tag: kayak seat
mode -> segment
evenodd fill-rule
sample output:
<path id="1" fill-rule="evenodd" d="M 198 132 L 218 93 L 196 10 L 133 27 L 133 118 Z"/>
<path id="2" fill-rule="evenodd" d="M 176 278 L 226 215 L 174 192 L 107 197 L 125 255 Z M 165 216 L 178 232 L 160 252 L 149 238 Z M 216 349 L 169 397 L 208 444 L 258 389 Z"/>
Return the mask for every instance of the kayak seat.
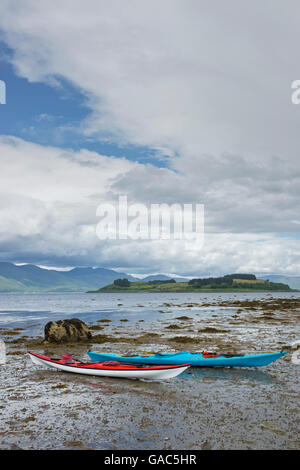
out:
<path id="1" fill-rule="evenodd" d="M 203 355 L 204 358 L 217 357 L 233 358 L 234 357 L 242 357 L 246 355 L 244 354 L 222 354 L 211 352 L 212 353 L 206 352 L 198 352 L 193 354 L 199 354 Z"/>
<path id="2" fill-rule="evenodd" d="M 136 368 L 142 368 L 149 367 L 149 365 L 142 364 L 136 363 L 122 363 L 129 366 L 134 366 Z"/>
<path id="3" fill-rule="evenodd" d="M 120 366 L 121 363 L 117 361 L 111 360 L 110 361 L 106 361 L 102 363 L 103 365 L 108 366 Z"/>

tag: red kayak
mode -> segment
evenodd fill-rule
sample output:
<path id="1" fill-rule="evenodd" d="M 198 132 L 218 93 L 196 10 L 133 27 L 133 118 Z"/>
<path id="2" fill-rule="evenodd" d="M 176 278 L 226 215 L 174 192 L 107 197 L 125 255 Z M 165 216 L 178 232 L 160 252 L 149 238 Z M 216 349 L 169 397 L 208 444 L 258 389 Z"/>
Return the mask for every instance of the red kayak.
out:
<path id="1" fill-rule="evenodd" d="M 190 364 L 152 366 L 146 365 L 138 365 L 122 363 L 115 361 L 111 361 L 86 363 L 72 359 L 72 356 L 64 355 L 63 354 L 62 359 L 56 358 L 52 358 L 31 352 L 27 351 L 33 363 L 39 365 L 43 365 L 64 371 L 88 375 L 104 376 L 120 378 L 141 379 L 154 379 L 152 380 L 169 379 L 178 375 L 188 368 Z"/>

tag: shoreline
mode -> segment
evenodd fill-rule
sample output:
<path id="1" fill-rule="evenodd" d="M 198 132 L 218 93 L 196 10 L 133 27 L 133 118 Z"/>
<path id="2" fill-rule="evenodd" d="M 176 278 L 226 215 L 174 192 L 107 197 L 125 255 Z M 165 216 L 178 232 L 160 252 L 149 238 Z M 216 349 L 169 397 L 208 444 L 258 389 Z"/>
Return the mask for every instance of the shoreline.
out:
<path id="1" fill-rule="evenodd" d="M 293 289 L 285 290 L 266 290 L 244 289 L 213 289 L 199 290 L 201 289 L 187 290 L 135 290 L 131 289 L 125 290 L 106 290 L 86 291 L 85 293 L 101 294 L 104 293 L 131 293 L 135 294 L 146 293 L 216 293 L 220 292 L 223 293 L 252 293 L 250 292 L 257 293 L 275 293 L 300 292 L 300 290 Z"/>
<path id="2" fill-rule="evenodd" d="M 118 305 L 118 299 L 112 298 L 112 307 L 119 306 L 120 316 L 106 311 L 107 301 L 98 301 L 105 308 L 95 317 L 84 317 L 93 336 L 91 340 L 73 343 L 43 343 L 42 327 L 52 318 L 40 320 L 39 332 L 30 336 L 30 330 L 25 327 L 1 328 L 1 338 L 6 342 L 7 358 L 6 364 L 0 367 L 1 375 L 0 398 L 1 402 L 0 437 L 0 449 L 18 448 L 23 449 L 76 450 L 91 449 L 98 450 L 149 449 L 158 448 L 174 450 L 185 448 L 200 450 L 208 447 L 214 450 L 227 449 L 299 449 L 299 440 L 297 436 L 298 420 L 295 399 L 298 383 L 295 367 L 291 360 L 291 346 L 300 317 L 300 297 L 268 297 L 254 300 L 252 296 L 227 299 L 217 295 L 212 299 L 192 299 L 156 299 L 154 310 L 159 314 L 151 320 L 152 301 L 146 295 L 141 303 L 136 300 Z M 75 358 L 88 361 L 87 350 L 125 354 L 134 351 L 172 352 L 181 350 L 249 353 L 273 352 L 285 348 L 289 353 L 270 365 L 258 368 L 190 368 L 178 377 L 167 381 L 137 381 L 71 374 L 33 365 L 27 353 L 27 349 L 56 358 L 67 351 Z M 132 306 L 142 309 L 131 317 Z M 208 308 L 204 317 L 202 308 Z M 172 406 L 172 416 L 170 416 L 170 402 Z"/>

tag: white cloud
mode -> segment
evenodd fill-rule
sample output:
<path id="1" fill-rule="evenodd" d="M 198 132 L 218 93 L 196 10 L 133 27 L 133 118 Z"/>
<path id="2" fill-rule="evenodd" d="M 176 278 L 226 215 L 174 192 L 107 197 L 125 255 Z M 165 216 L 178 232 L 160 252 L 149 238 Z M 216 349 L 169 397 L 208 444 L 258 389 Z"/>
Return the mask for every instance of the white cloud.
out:
<path id="1" fill-rule="evenodd" d="M 23 258 L 35 253 L 42 263 L 54 257 L 61 263 L 113 264 L 142 269 L 146 266 L 166 272 L 215 271 L 226 265 L 226 270 L 279 270 L 296 272 L 299 268 L 299 243 L 297 239 L 279 238 L 274 233 L 291 233 L 298 230 L 300 168 L 298 163 L 300 106 L 291 104 L 291 82 L 299 77 L 295 58 L 296 46 L 299 41 L 298 2 L 290 1 L 285 9 L 279 1 L 242 3 L 236 0 L 220 2 L 170 0 L 136 1 L 68 0 L 47 2 L 2 0 L 0 7 L 0 23 L 5 41 L 13 50 L 12 61 L 18 73 L 31 81 L 43 81 L 58 87 L 60 76 L 68 80 L 82 92 L 91 111 L 79 130 L 88 137 L 112 139 L 117 142 L 146 146 L 169 158 L 169 169 L 133 163 L 123 159 L 110 158 L 83 150 L 76 152 L 53 147 L 44 147 L 18 139 L 0 139 L 1 162 L 2 222 L 1 239 L 12 253 L 22 246 Z M 202 251 L 191 245 L 140 242 L 100 244 L 93 234 L 95 207 L 103 200 L 114 199 L 118 193 L 126 193 L 136 202 L 196 202 L 205 204 L 206 226 L 206 245 Z M 14 231 L 9 229 L 16 212 L 18 216 Z"/>
<path id="2" fill-rule="evenodd" d="M 32 262 L 42 265 L 58 266 L 91 265 L 118 267 L 128 271 L 144 273 L 151 272 L 169 272 L 187 274 L 214 273 L 236 271 L 256 271 L 296 273 L 300 266 L 299 240 L 278 237 L 274 234 L 210 233 L 206 231 L 204 248 L 193 241 L 165 240 L 98 240 L 95 229 L 99 221 L 96 215 L 97 205 L 104 201 L 115 201 L 119 194 L 129 194 L 129 202 L 187 202 L 192 190 L 197 196 L 197 188 L 188 188 L 189 180 L 168 169 L 142 165 L 125 160 L 103 156 L 89 151 L 68 151 L 53 147 L 46 147 L 19 139 L 2 137 L 0 141 L 1 171 L 0 218 L 0 236 L 1 258 L 19 262 Z M 181 185 L 183 190 L 176 193 Z"/>
<path id="3" fill-rule="evenodd" d="M 71 0 L 62 2 L 55 0 L 46 4 L 30 0 L 18 2 L 1 1 L 0 24 L 7 42 L 14 50 L 13 62 L 20 74 L 32 81 L 58 80 L 60 75 L 69 80 L 85 93 L 92 113 L 83 127 L 86 133 L 109 134 L 120 140 L 141 145 L 167 148 L 186 158 L 201 159 L 201 155 L 208 153 L 217 155 L 223 152 L 242 154 L 258 158 L 267 158 L 275 154 L 296 159 L 299 149 L 298 128 L 299 110 L 291 104 L 290 87 L 297 74 L 293 52 L 300 38 L 296 12 L 300 9 L 298 2 L 290 1 L 286 12 L 277 1 L 270 3 L 252 2 L 246 5 L 234 0 L 223 3 L 172 0 L 158 1 L 112 1 L 90 0 L 83 6 L 81 1 Z"/>
<path id="4" fill-rule="evenodd" d="M 99 197 L 107 192 L 116 178 L 135 166 L 135 164 L 123 159 L 104 156 L 97 153 L 85 150 L 78 151 L 66 150 L 56 147 L 44 146 L 25 141 L 21 139 L 13 137 L 0 136 L 1 154 L 1 192 L 7 194 L 25 194 L 29 197 L 48 203 L 62 201 L 66 204 L 83 202 L 96 191 Z"/>

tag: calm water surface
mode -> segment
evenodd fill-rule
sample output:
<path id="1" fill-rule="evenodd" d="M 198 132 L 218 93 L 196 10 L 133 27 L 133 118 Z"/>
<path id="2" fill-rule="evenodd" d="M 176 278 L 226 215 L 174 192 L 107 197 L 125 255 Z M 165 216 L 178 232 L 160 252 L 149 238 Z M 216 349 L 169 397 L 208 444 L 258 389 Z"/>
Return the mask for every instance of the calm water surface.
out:
<path id="1" fill-rule="evenodd" d="M 133 323 L 141 319 L 148 322 L 161 321 L 163 312 L 171 318 L 175 318 L 188 312 L 188 315 L 195 318 L 199 317 L 208 318 L 217 313 L 223 316 L 229 316 L 237 309 L 229 307 L 197 307 L 189 308 L 179 305 L 191 303 L 210 303 L 233 299 L 234 300 L 284 298 L 300 298 L 300 292 L 286 293 L 248 293 L 179 293 L 175 294 L 159 293 L 122 294 L 118 293 L 88 294 L 84 293 L 18 294 L 12 294 L 0 293 L 0 327 L 18 327 L 27 328 L 27 333 L 34 334 L 42 334 L 44 324 L 51 320 L 76 317 L 86 322 L 93 322 L 103 318 L 108 318 L 115 323 L 124 318 Z M 174 304 L 169 307 L 164 304 Z"/>

